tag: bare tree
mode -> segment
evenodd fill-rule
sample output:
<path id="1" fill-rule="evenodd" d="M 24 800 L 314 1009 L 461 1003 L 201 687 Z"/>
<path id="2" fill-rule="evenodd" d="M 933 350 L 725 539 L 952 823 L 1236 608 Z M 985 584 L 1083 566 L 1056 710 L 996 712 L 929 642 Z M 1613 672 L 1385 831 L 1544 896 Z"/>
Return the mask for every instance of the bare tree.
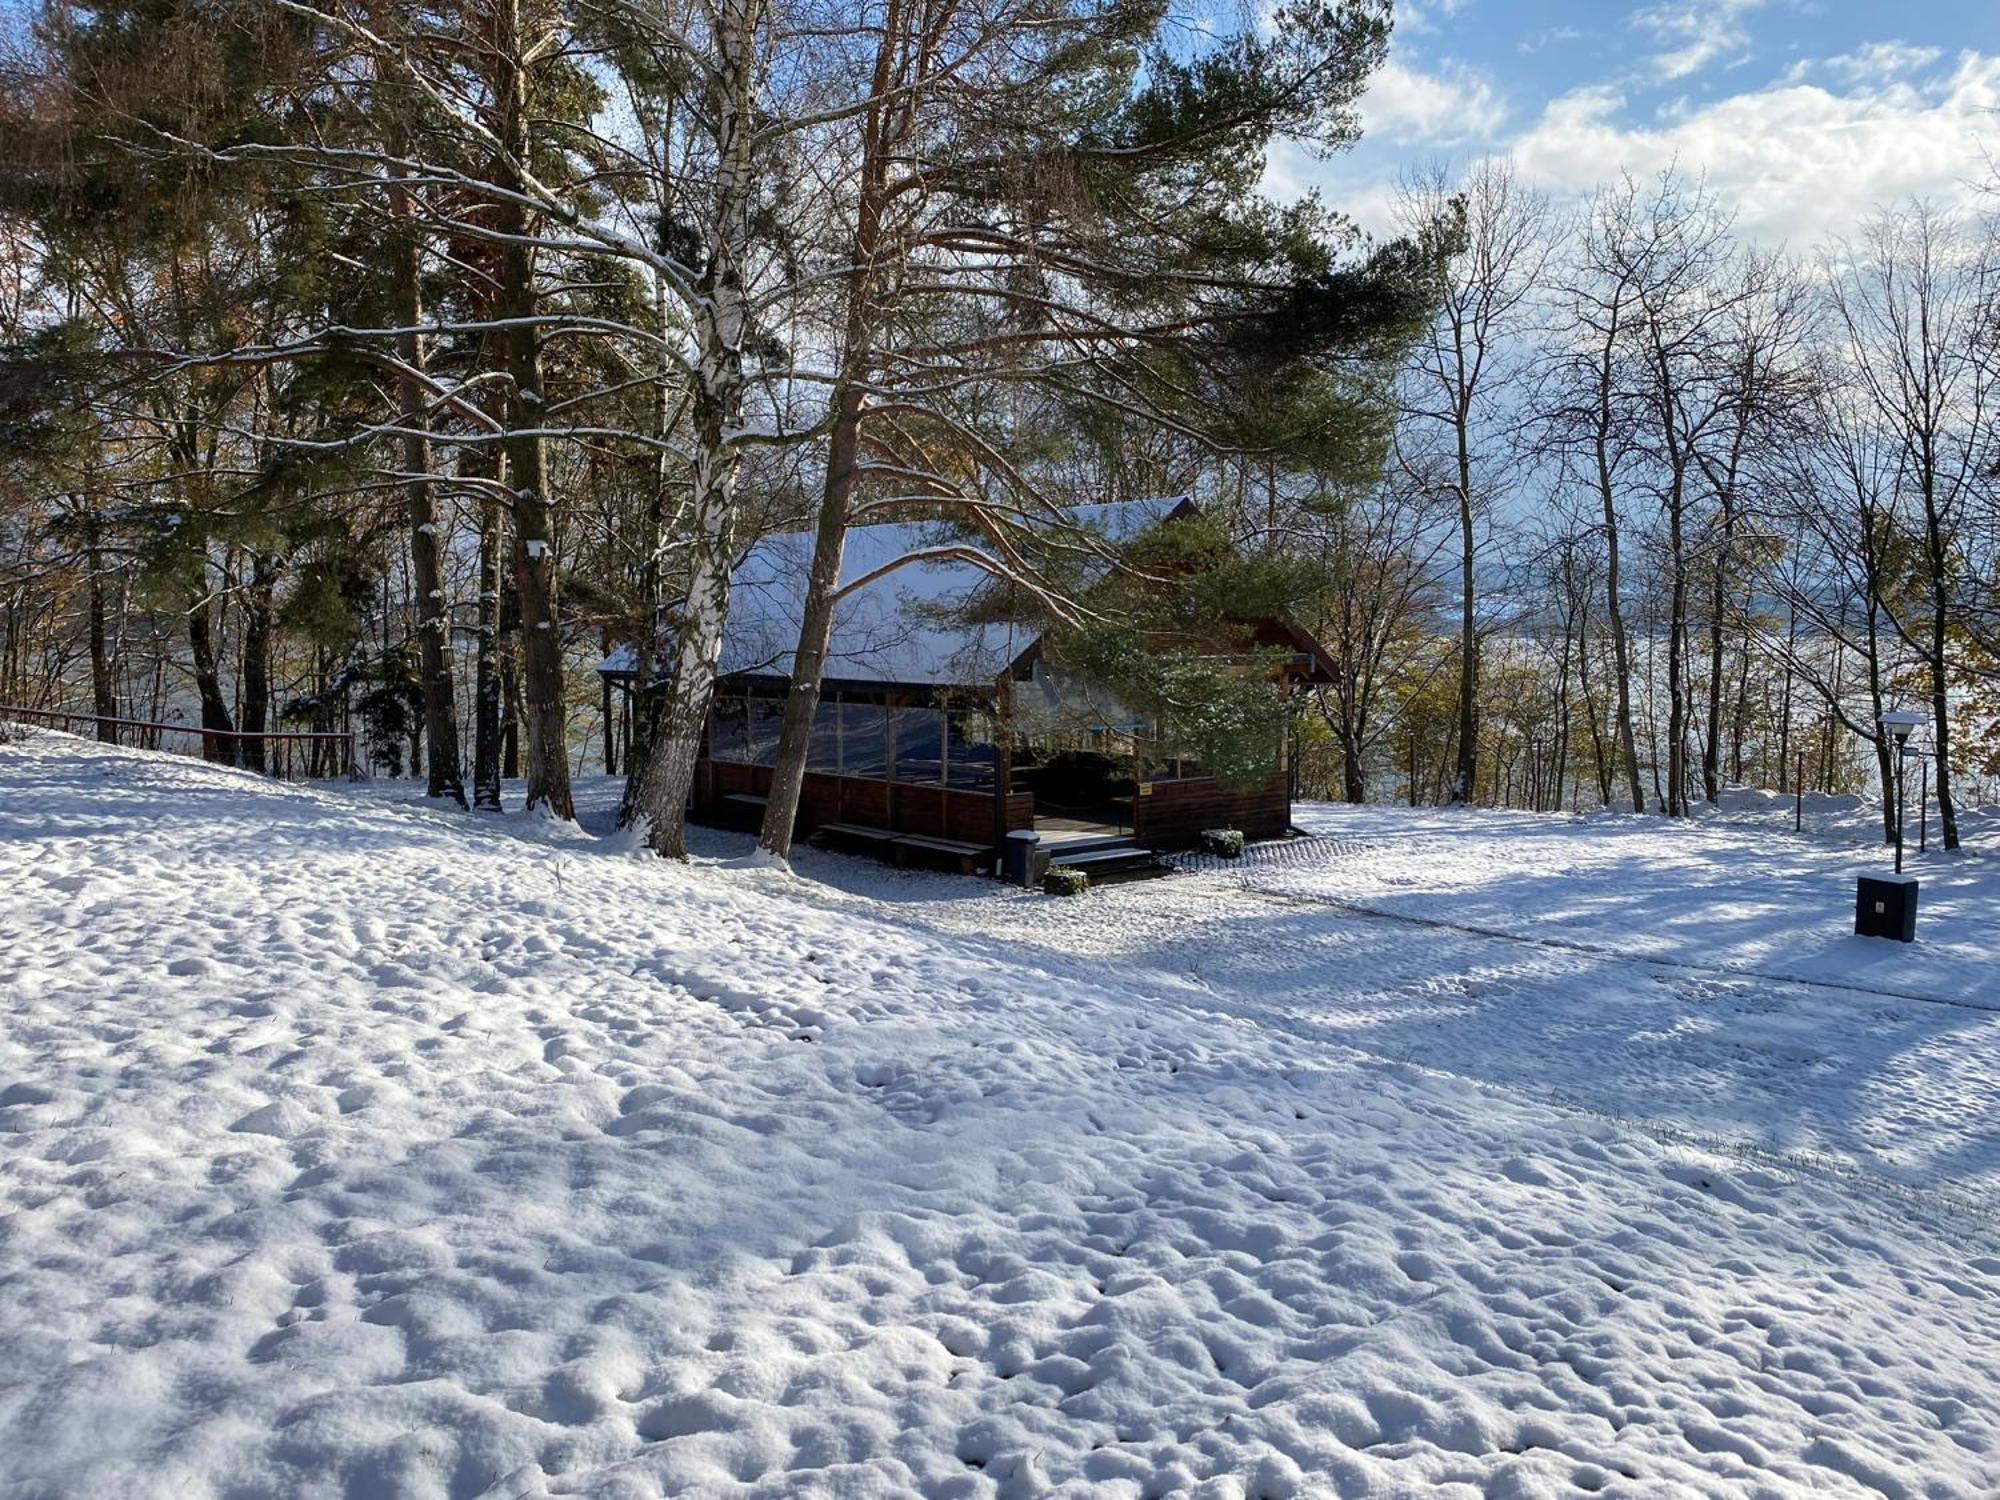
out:
<path id="1" fill-rule="evenodd" d="M 1476 716 L 1479 690 L 1478 527 L 1487 519 L 1492 498 L 1518 471 L 1524 450 L 1517 440 L 1518 414 L 1509 406 L 1530 366 L 1529 322 L 1536 310 L 1532 299 L 1551 252 L 1548 200 L 1518 181 L 1510 159 L 1487 156 L 1456 181 L 1438 167 L 1404 182 L 1397 216 L 1406 233 L 1419 236 L 1441 221 L 1454 225 L 1456 244 L 1447 264 L 1438 312 L 1405 372 L 1404 416 L 1413 430 L 1398 444 L 1405 461 L 1453 494 L 1458 514 L 1459 644 L 1457 757 L 1451 801 L 1470 801 L 1477 781 Z"/>
<path id="2" fill-rule="evenodd" d="M 1697 444 L 1694 451 L 1713 500 L 1713 520 L 1704 563 L 1708 576 L 1708 681 L 1701 770 L 1704 798 L 1714 804 L 1720 792 L 1724 708 L 1725 644 L 1733 612 L 1741 629 L 1747 632 L 1749 562 L 1739 537 L 1747 502 L 1765 475 L 1784 483 L 1777 469 L 1805 426 L 1811 409 L 1811 386 L 1800 363 L 1812 313 L 1805 281 L 1780 261 L 1752 254 L 1739 260 L 1726 296 L 1729 306 L 1718 352 L 1726 369 L 1720 380 L 1725 411 L 1709 442 Z M 1736 720 L 1739 758 L 1742 714 L 1740 692 Z M 1761 539 L 1751 538 L 1750 551 L 1761 550 Z M 1746 666 L 1750 655 L 1746 641 L 1740 655 Z"/>
<path id="3" fill-rule="evenodd" d="M 1888 618 L 1923 662 L 1931 716 L 1935 787 L 1945 848 L 1958 848 L 1959 832 L 1952 786 L 1952 631 L 1967 586 L 1967 530 L 1975 524 L 1990 477 L 1986 448 L 1994 407 L 1996 368 L 1988 286 L 1976 239 L 1962 220 L 1927 203 L 1916 202 L 1876 215 L 1854 246 L 1843 246 L 1828 285 L 1832 313 L 1867 421 L 1892 445 L 1897 516 L 1919 541 L 1923 588 L 1916 608 L 1902 607 L 1892 595 Z"/>
<path id="4" fill-rule="evenodd" d="M 1669 171 L 1623 223 L 1612 252 L 1632 273 L 1638 296 L 1632 323 L 1634 438 L 1645 459 L 1642 482 L 1655 494 L 1665 526 L 1668 701 L 1666 803 L 1670 816 L 1686 816 L 1690 780 L 1691 694 L 1689 678 L 1689 611 L 1701 484 L 1701 456 L 1711 445 L 1726 444 L 1735 399 L 1727 379 L 1726 323 L 1746 292 L 1724 281 L 1729 253 L 1727 216 L 1701 184 L 1690 184 Z"/>
<path id="5" fill-rule="evenodd" d="M 1371 493 L 1333 504 L 1318 529 L 1319 569 L 1327 583 L 1317 611 L 1317 637 L 1333 655 L 1337 682 L 1318 691 L 1315 703 L 1339 745 L 1342 767 L 1342 797 L 1352 804 L 1367 801 L 1367 757 L 1399 721 L 1398 706 L 1423 688 L 1450 663 L 1450 651 L 1440 649 L 1426 628 L 1440 603 L 1435 564 L 1453 535 L 1439 498 L 1421 486 L 1391 480 Z"/>
<path id="6" fill-rule="evenodd" d="M 1640 189 L 1627 177 L 1617 187 L 1600 192 L 1590 205 L 1560 273 L 1557 329 L 1538 400 L 1539 417 L 1560 459 L 1594 497 L 1601 520 L 1607 618 L 1610 628 L 1618 749 L 1634 811 L 1644 812 L 1646 804 L 1632 710 L 1633 659 L 1626 619 L 1621 505 L 1638 450 L 1631 434 L 1626 394 L 1629 387 L 1628 350 L 1645 282 L 1643 269 L 1627 251 L 1641 212 Z"/>
<path id="7" fill-rule="evenodd" d="M 1890 604 L 1906 594 L 1912 556 L 1894 516 L 1898 455 L 1858 394 L 1858 386 L 1839 365 L 1838 344 L 1821 344 L 1823 381 L 1811 399 L 1808 428 L 1786 465 L 1789 483 L 1773 488 L 1761 516 L 1788 536 L 1789 545 L 1773 556 L 1763 581 L 1787 602 L 1791 623 L 1783 638 L 1766 638 L 1761 653 L 1784 664 L 1789 682 L 1802 682 L 1819 700 L 1827 719 L 1870 741 L 1883 788 L 1893 784 L 1893 750 L 1877 721 L 1892 699 L 1901 646 L 1889 617 Z M 1894 839 L 1893 806 L 1885 796 L 1882 812 L 1885 842 Z M 1860 700 L 1847 668 L 1858 662 Z"/>

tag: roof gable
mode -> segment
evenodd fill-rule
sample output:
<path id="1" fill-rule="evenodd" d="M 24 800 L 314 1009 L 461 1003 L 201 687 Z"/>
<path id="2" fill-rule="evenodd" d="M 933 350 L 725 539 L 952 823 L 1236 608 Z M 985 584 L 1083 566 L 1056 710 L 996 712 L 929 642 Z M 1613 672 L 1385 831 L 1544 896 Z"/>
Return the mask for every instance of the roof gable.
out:
<path id="1" fill-rule="evenodd" d="M 941 522 L 881 523 L 848 528 L 843 556 L 842 585 L 868 578 L 837 604 L 824 678 L 833 681 L 966 688 L 988 688 L 1038 640 L 1038 631 L 1006 621 L 966 623 L 956 613 L 995 573 L 964 557 L 910 557 L 946 546 L 986 550 Z M 803 531 L 766 535 L 747 551 L 732 574 L 730 609 L 718 674 L 789 678 L 808 589 L 814 534 Z M 1117 545 L 1130 542 L 1152 526 L 1192 510 L 1192 503 L 1178 496 L 1071 507 L 1066 519 Z M 1312 659 L 1311 676 L 1321 676 L 1323 649 L 1290 621 L 1270 623 Z M 636 653 L 622 645 L 605 658 L 599 670 L 612 677 L 632 675 Z"/>
<path id="2" fill-rule="evenodd" d="M 842 568 L 843 586 L 890 568 L 847 594 L 837 605 L 825 677 L 836 680 L 944 686 L 989 687 L 1036 637 L 1034 630 L 1008 622 L 966 623 L 950 617 L 995 575 L 977 562 L 958 557 L 928 558 L 895 566 L 901 559 L 949 544 L 985 551 L 937 521 L 859 526 L 848 530 Z M 724 674 L 789 676 L 807 591 L 814 536 L 807 531 L 769 535 L 749 549 L 732 576 L 732 600 L 720 671 Z M 1076 507 L 1066 512 L 1070 521 L 1114 542 L 1126 542 L 1174 512 L 1184 502 L 1172 497 Z"/>

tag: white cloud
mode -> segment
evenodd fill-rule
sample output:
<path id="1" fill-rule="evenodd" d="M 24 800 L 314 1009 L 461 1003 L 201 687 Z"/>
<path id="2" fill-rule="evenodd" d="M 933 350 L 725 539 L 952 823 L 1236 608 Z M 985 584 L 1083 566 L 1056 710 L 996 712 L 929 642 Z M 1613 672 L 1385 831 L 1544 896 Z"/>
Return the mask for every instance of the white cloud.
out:
<path id="1" fill-rule="evenodd" d="M 1491 138 L 1506 121 L 1507 107 L 1489 81 L 1467 67 L 1449 62 L 1436 72 L 1419 71 L 1391 58 L 1374 76 L 1358 105 L 1366 136 L 1404 143 L 1448 144 Z"/>
<path id="2" fill-rule="evenodd" d="M 1433 32 L 1438 29 L 1431 16 L 1434 11 L 1446 18 L 1454 17 L 1470 4 L 1472 0 L 1424 0 L 1420 5 L 1412 0 L 1403 0 L 1395 7 L 1395 25 L 1399 34 L 1416 35 Z"/>
<path id="3" fill-rule="evenodd" d="M 1632 13 L 1631 24 L 1657 38 L 1667 49 L 1651 56 L 1653 67 L 1666 79 L 1679 79 L 1698 73 L 1718 58 L 1738 54 L 1749 48 L 1750 38 L 1742 23 L 1745 16 L 1763 7 L 1768 0 L 1663 0 Z"/>
<path id="4" fill-rule="evenodd" d="M 1565 44 L 1581 40 L 1585 33 L 1575 26 L 1565 24 L 1541 29 L 1517 42 L 1515 50 L 1524 55 L 1531 55 L 1553 45 Z"/>
<path id="5" fill-rule="evenodd" d="M 1897 41 L 1869 43 L 1855 53 L 1827 59 L 1820 66 L 1836 77 L 1851 83 L 1880 83 L 1918 73 L 1932 66 L 1943 56 L 1942 48 L 1912 45 Z"/>
<path id="6" fill-rule="evenodd" d="M 1622 169 L 1645 175 L 1675 162 L 1690 173 L 1705 173 L 1721 195 L 1737 204 L 1743 233 L 1768 244 L 1786 239 L 1802 247 L 1829 235 L 1849 232 L 1871 209 L 1915 194 L 1950 201 L 1964 197 L 1966 180 L 1981 173 L 1980 134 L 1991 135 L 2000 101 L 2000 58 L 1967 53 L 1945 74 L 1921 82 L 1898 76 L 1840 92 L 1793 80 L 1687 109 L 1652 127 L 1622 123 L 1623 96 L 1608 86 L 1579 89 L 1550 102 L 1540 119 L 1513 144 L 1525 176 L 1557 192 L 1588 192 Z"/>

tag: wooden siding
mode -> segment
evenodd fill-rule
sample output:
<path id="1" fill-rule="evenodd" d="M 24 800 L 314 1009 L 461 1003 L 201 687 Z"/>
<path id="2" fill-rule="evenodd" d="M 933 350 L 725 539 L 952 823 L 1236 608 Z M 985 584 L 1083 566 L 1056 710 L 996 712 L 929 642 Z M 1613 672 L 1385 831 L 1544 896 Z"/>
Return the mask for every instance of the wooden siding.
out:
<path id="1" fill-rule="evenodd" d="M 1004 829 L 996 826 L 996 797 L 989 792 L 808 771 L 804 781 L 795 836 L 803 840 L 823 824 L 839 822 L 886 828 L 899 832 L 994 846 L 1007 830 L 1033 826 L 1033 798 L 1025 793 L 1011 794 L 1006 800 Z M 732 795 L 767 795 L 772 781 L 772 768 L 735 762 L 703 760 L 697 780 L 696 813 L 709 817 L 721 812 L 721 800 Z"/>
<path id="2" fill-rule="evenodd" d="M 1135 841 L 1157 849 L 1182 849 L 1196 846 L 1203 830 L 1227 828 L 1240 829 L 1249 840 L 1281 837 L 1291 825 L 1288 774 L 1281 768 L 1262 786 L 1246 790 L 1232 788 L 1212 778 L 1152 782 L 1152 793 L 1133 797 Z"/>

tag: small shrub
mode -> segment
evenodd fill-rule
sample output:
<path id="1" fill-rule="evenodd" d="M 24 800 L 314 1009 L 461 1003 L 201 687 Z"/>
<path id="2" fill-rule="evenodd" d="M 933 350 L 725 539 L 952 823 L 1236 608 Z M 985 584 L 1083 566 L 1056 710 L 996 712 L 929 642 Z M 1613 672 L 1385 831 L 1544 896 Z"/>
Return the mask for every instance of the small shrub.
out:
<path id="1" fill-rule="evenodd" d="M 1201 849 L 1205 852 L 1226 859 L 1240 858 L 1244 850 L 1245 841 L 1242 831 L 1233 829 L 1212 829 L 1203 831 L 1200 836 Z"/>
<path id="2" fill-rule="evenodd" d="M 1090 883 L 1088 873 L 1084 870 L 1057 866 L 1049 868 L 1042 877 L 1042 889 L 1046 894 L 1066 896 L 1080 895 L 1088 890 Z"/>

